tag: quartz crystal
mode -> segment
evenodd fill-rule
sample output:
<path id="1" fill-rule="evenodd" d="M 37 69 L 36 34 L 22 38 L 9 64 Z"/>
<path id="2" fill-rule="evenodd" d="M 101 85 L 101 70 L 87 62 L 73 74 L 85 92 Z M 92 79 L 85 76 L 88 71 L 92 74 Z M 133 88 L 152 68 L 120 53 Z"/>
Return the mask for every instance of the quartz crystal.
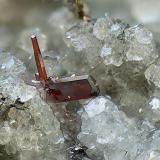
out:
<path id="1" fill-rule="evenodd" d="M 153 159 L 157 159 L 159 155 L 158 143 L 156 143 L 157 136 L 159 128 L 159 105 L 160 99 L 158 66 L 159 68 L 158 48 L 156 48 L 156 41 L 152 33 L 148 29 L 141 25 L 130 26 L 120 20 L 114 19 L 106 14 L 104 18 L 98 18 L 97 20 L 90 22 L 82 22 L 74 26 L 67 32 L 65 41 L 68 47 L 74 50 L 75 54 L 79 57 L 84 64 L 88 63 L 89 65 L 82 66 L 87 70 L 89 67 L 89 71 L 97 81 L 102 93 L 112 97 L 101 96 L 94 99 L 90 99 L 85 101 L 80 101 L 85 110 L 78 113 L 81 115 L 82 122 L 81 131 L 78 135 L 78 140 L 84 145 L 88 147 L 86 151 L 89 158 L 95 160 L 121 160 L 131 160 L 135 159 L 140 160 L 145 157 L 145 160 Z"/>
<path id="2" fill-rule="evenodd" d="M 1 57 L 0 60 L 0 72 L 1 70 L 0 75 L 1 79 L 5 79 L 6 77 L 13 76 L 17 76 L 24 73 L 26 70 L 26 68 L 20 60 L 15 57 L 10 54 L 12 53 L 2 52 L 1 50 L 0 57 Z"/>
<path id="3" fill-rule="evenodd" d="M 97 19 L 97 20 L 95 24 L 93 29 L 93 33 L 96 37 L 97 38 L 101 40 L 104 40 L 107 35 L 108 37 L 109 31 L 110 33 L 109 27 L 110 27 L 112 22 L 109 18 L 109 17 L 105 18 L 101 18 Z"/>
<path id="4" fill-rule="evenodd" d="M 82 22 L 79 25 L 75 26 L 73 26 L 70 30 L 66 32 L 66 37 L 65 41 L 68 47 L 72 47 L 73 48 L 75 52 L 75 56 L 80 58 L 83 59 L 84 63 L 84 64 L 88 62 L 91 66 L 93 66 L 97 64 L 98 58 L 99 55 L 98 55 L 100 48 L 101 44 L 98 39 L 96 39 L 92 33 L 93 28 L 93 24 L 92 23 Z"/>

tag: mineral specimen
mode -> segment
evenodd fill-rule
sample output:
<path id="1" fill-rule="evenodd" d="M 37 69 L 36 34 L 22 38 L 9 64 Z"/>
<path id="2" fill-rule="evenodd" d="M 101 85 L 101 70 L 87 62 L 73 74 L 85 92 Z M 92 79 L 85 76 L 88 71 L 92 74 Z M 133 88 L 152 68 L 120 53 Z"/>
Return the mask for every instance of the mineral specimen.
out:
<path id="1" fill-rule="evenodd" d="M 61 79 L 54 77 L 49 77 L 47 76 L 41 53 L 36 36 L 34 34 L 31 38 L 36 62 L 38 73 L 36 76 L 36 80 L 41 82 L 44 89 L 46 89 L 47 90 L 46 93 L 48 97 L 53 99 L 53 101 L 58 102 L 68 101 L 73 100 L 77 100 L 90 98 L 94 96 L 97 96 L 99 93 L 98 87 L 96 87 L 93 78 L 87 75 L 78 76 L 74 76 L 62 78 Z"/>
<path id="2" fill-rule="evenodd" d="M 24 19 L 23 29 L 17 33 L 19 39 L 12 43 L 12 38 L 9 27 L 6 28 L 0 27 L 0 33 L 2 40 L 0 44 L 1 49 L 0 54 L 0 159 L 33 160 L 106 160 L 160 160 L 160 100 L 159 49 L 159 33 L 157 16 L 155 17 L 156 39 L 154 34 L 143 25 L 135 25 L 131 26 L 118 19 L 111 18 L 107 13 L 104 17 L 93 19 L 89 22 L 84 22 L 76 19 L 72 11 L 65 7 L 60 7 L 55 5 L 51 13 L 47 7 L 45 15 L 39 11 L 37 6 L 34 13 L 34 8 Z M 86 73 L 94 77 L 101 91 L 101 96 L 86 100 L 59 103 L 57 104 L 52 103 L 45 98 L 43 88 L 35 88 L 26 84 L 26 80 L 31 80 L 35 70 L 32 54 L 31 44 L 29 41 L 29 37 L 33 32 L 37 33 L 40 40 L 40 45 L 43 51 L 42 56 L 43 56 L 47 74 L 50 76 L 71 76 L 80 75 Z M 126 6 L 133 11 L 136 5 L 129 6 L 124 2 L 117 3 Z M 132 20 L 131 14 L 135 16 L 141 12 L 124 14 Z M 105 0 L 95 2 L 101 4 L 105 3 Z M 114 5 L 114 0 L 106 2 Z M 95 10 L 97 16 L 102 13 Z M 5 48 L 13 53 L 3 51 Z M 149 16 L 153 18 L 153 11 Z M 142 16 L 137 18 L 144 20 Z M 32 17 L 32 13 L 37 14 Z M 10 43 L 14 45 L 11 48 Z"/>

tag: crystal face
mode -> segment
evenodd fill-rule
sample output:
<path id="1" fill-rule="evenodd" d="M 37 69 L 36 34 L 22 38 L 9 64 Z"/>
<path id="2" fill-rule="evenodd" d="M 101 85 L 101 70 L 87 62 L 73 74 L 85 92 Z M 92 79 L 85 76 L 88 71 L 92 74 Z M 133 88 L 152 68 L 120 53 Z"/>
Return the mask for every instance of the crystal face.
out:
<path id="1" fill-rule="evenodd" d="M 48 94 L 47 92 L 48 96 L 53 96 L 53 98 L 55 102 L 73 100 L 86 99 L 91 97 L 96 96 L 99 94 L 99 91 L 92 79 L 88 76 L 87 75 L 83 76 L 78 76 L 65 78 L 57 80 L 52 78 L 49 78 L 52 80 L 48 82 L 49 92 L 48 90 Z"/>
<path id="2" fill-rule="evenodd" d="M 143 147 L 140 143 L 140 137 L 138 136 L 141 132 L 135 126 L 135 121 L 130 119 L 124 114 L 120 111 L 118 110 L 117 106 L 113 103 L 111 101 L 109 97 L 102 97 L 102 96 L 91 100 L 84 105 L 85 112 L 82 115 L 82 130 L 80 134 L 78 135 L 78 139 L 89 148 L 92 153 L 96 148 L 97 147 L 100 151 L 98 152 L 102 151 L 106 160 L 107 160 L 107 157 L 111 157 L 109 158 L 115 160 L 121 159 L 122 160 L 126 159 L 127 160 L 128 158 L 133 159 L 137 156 L 138 148 L 140 151 Z M 145 138 L 143 136 L 143 134 L 141 138 Z M 107 150 L 111 150 L 108 153 Z"/>
<path id="3" fill-rule="evenodd" d="M 37 38 L 33 35 L 31 38 L 34 51 L 35 58 L 38 71 L 38 74 L 36 78 L 38 79 L 36 80 L 42 81 L 46 81 L 47 80 L 47 76 L 45 68 L 42 57 L 41 53 L 37 40 Z"/>

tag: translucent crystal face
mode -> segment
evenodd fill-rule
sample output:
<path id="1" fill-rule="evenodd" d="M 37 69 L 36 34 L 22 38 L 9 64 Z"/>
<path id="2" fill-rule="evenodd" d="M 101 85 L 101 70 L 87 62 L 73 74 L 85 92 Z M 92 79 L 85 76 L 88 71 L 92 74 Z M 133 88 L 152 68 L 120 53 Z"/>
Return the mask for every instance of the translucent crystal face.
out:
<path id="1" fill-rule="evenodd" d="M 53 101 L 58 102 L 68 101 L 75 100 L 85 99 L 97 96 L 99 94 L 99 90 L 97 86 L 96 88 L 94 81 L 88 75 L 84 75 L 82 76 L 78 76 L 62 78 L 57 80 L 55 79 L 54 81 L 54 78 L 49 81 L 49 94 L 48 92 L 49 99 L 53 98 Z"/>
<path id="2" fill-rule="evenodd" d="M 105 18 L 100 18 L 93 24 L 95 25 L 87 24 L 83 23 L 70 29 L 66 34 L 66 40 L 67 45 L 72 47 L 76 52 L 76 53 L 83 52 L 84 55 L 92 67 L 97 65 L 98 60 L 99 62 L 99 57 L 101 58 L 103 63 L 107 66 L 111 65 L 120 66 L 126 61 L 138 62 L 142 64 L 147 65 L 151 64 L 158 56 L 155 50 L 155 45 L 152 33 L 141 25 L 132 27 L 130 27 L 126 24 L 120 21 L 113 20 L 107 14 Z"/>
<path id="3" fill-rule="evenodd" d="M 142 26 L 136 26 L 126 30 L 126 39 L 128 42 L 130 47 L 126 54 L 128 62 L 129 61 L 139 61 L 145 64 L 146 65 L 151 64 L 158 56 L 156 52 L 155 51 L 155 45 L 153 41 L 153 36 L 151 32 L 146 29 Z"/>
<path id="4" fill-rule="evenodd" d="M 145 76 L 149 83 L 150 82 L 155 83 L 153 84 L 157 87 L 160 87 L 159 77 L 160 77 L 159 71 L 160 67 L 159 65 L 153 64 L 149 66 L 145 72 Z"/>
<path id="5" fill-rule="evenodd" d="M 24 73 L 26 71 L 26 67 L 24 66 L 23 62 L 22 62 L 18 59 L 15 57 L 10 54 L 12 53 L 1 52 L 0 65 L 0 79 L 3 83 L 3 79 L 4 80 L 9 77 L 15 77 L 19 75 Z"/>
<path id="6" fill-rule="evenodd" d="M 107 158 L 107 153 L 112 159 L 117 158 L 122 156 L 127 157 L 136 157 L 137 148 L 138 146 L 140 147 L 139 141 L 139 137 L 137 136 L 138 132 L 135 127 L 134 128 L 135 122 L 133 121 L 128 119 L 122 112 L 118 111 L 118 109 L 108 98 L 104 97 L 97 97 L 96 99 L 92 100 L 84 106 L 85 110 L 85 111 L 82 115 L 82 130 L 78 137 L 85 145 L 91 149 L 98 146 L 98 148 L 105 153 Z M 113 149 L 114 147 L 114 153 L 113 155 L 109 153 L 105 152 L 105 147 L 108 147 L 108 149 Z M 130 145 L 134 145 L 135 146 L 130 149 Z M 128 151 L 128 154 L 124 155 L 126 150 Z M 96 106 L 96 109 L 92 107 Z"/>

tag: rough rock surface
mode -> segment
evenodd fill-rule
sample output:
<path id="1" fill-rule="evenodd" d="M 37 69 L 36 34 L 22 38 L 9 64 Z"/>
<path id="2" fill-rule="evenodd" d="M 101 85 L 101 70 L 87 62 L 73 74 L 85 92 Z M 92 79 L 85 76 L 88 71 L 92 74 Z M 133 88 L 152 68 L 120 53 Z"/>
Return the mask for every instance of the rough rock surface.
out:
<path id="1" fill-rule="evenodd" d="M 37 160 L 44 159 L 52 159 L 58 160 L 60 159 L 65 160 L 65 151 L 63 151 L 64 145 L 64 139 L 61 132 L 59 123 L 54 116 L 50 108 L 40 97 L 38 93 L 34 87 L 29 86 L 21 79 L 26 69 L 23 63 L 19 60 L 10 54 L 5 52 L 1 52 L 0 55 L 0 91 L 1 95 L 0 104 L 0 113 L 1 117 L 0 132 L 0 144 L 4 146 L 7 154 L 18 154 L 18 159 L 22 160 L 37 159 Z"/>

